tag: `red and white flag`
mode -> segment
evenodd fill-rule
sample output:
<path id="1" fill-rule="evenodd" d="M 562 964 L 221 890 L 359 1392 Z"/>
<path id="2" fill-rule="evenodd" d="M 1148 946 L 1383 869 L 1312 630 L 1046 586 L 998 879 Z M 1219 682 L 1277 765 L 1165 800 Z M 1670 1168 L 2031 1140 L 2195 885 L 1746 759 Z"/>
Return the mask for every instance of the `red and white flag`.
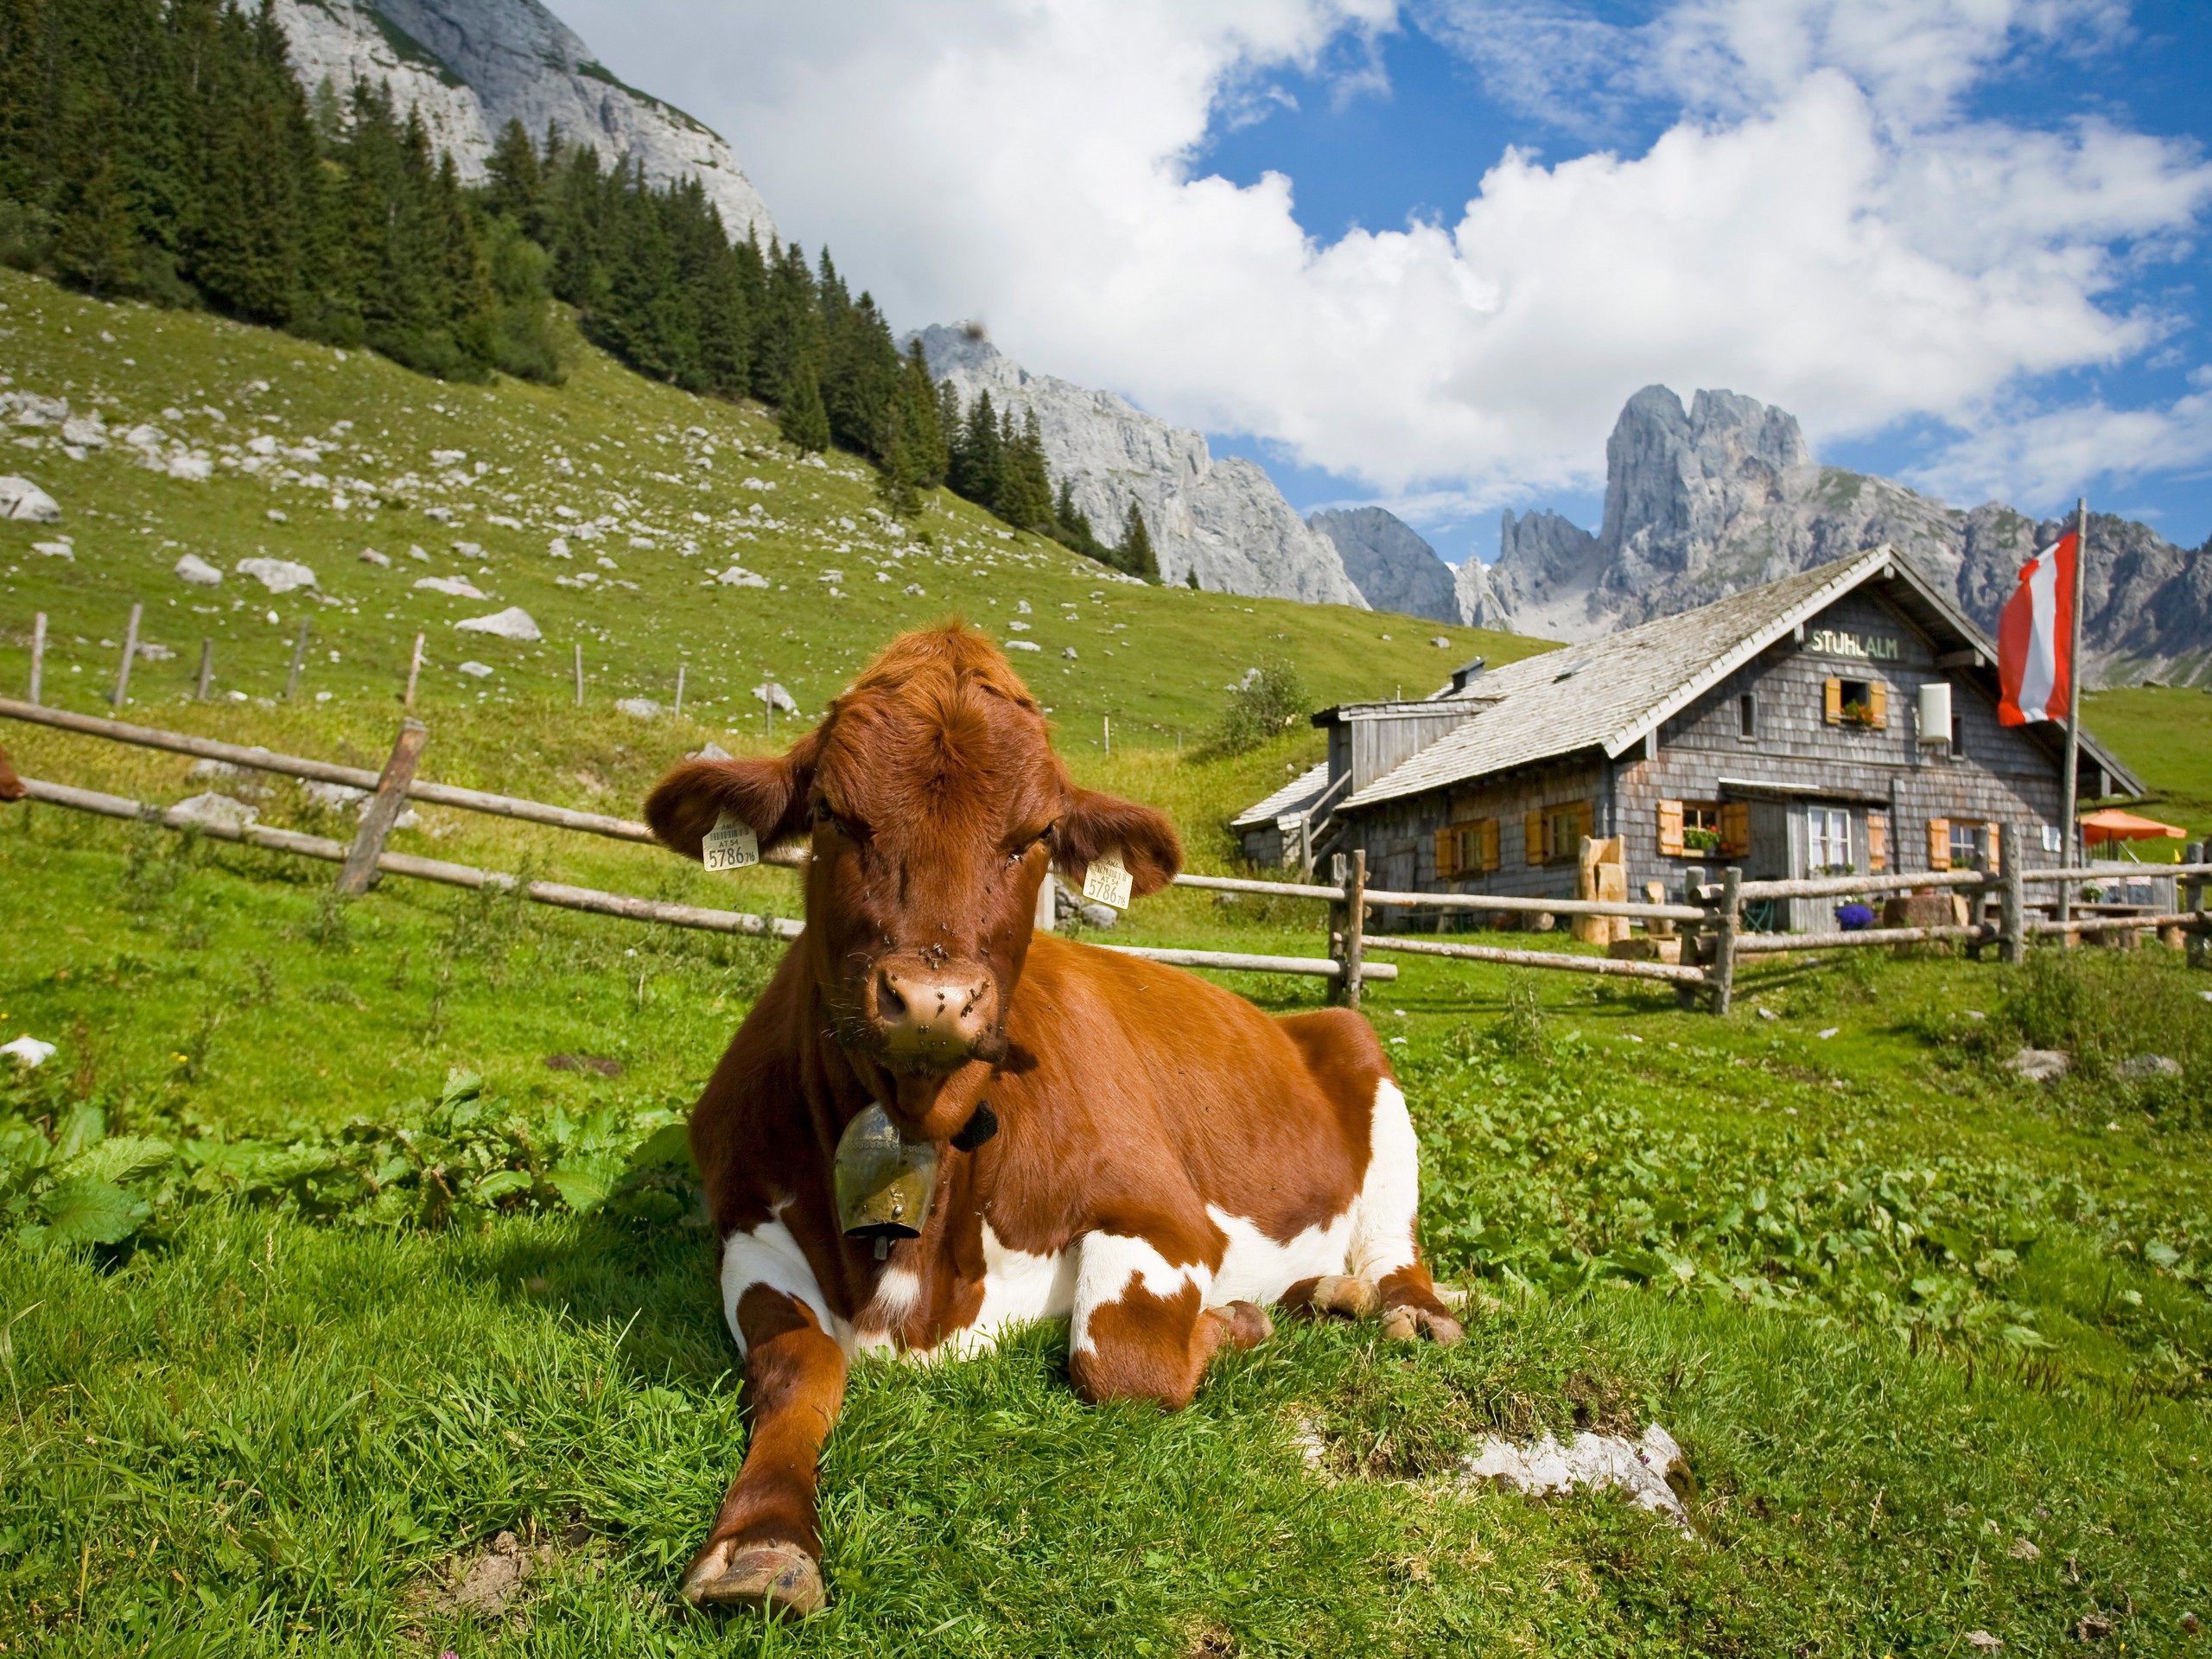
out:
<path id="1" fill-rule="evenodd" d="M 2018 586 L 2000 614 L 1998 639 L 2001 690 L 1999 722 L 2010 726 L 2066 718 L 2072 669 L 2070 649 L 2077 535 L 2070 531 L 2021 569 Z"/>

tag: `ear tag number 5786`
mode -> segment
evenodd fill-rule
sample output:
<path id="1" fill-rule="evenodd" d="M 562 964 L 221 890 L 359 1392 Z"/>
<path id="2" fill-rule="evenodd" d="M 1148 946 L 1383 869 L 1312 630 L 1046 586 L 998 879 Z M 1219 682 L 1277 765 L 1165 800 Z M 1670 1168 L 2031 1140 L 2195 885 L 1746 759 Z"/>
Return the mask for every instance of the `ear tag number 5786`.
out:
<path id="1" fill-rule="evenodd" d="M 758 839 L 752 827 L 727 810 L 720 815 L 715 827 L 702 838 L 702 858 L 705 869 L 709 873 L 734 870 L 759 863 L 760 857 Z"/>
<path id="2" fill-rule="evenodd" d="M 1084 893 L 1086 899 L 1106 905 L 1118 910 L 1125 910 L 1131 906 L 1133 880 L 1117 852 L 1109 852 L 1090 862 L 1084 880 Z"/>

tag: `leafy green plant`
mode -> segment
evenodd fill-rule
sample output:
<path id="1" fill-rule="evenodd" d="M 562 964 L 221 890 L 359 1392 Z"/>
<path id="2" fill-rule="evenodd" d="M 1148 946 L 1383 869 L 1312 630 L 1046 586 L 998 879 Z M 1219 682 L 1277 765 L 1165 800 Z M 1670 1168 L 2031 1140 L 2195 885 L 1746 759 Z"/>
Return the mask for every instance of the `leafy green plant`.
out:
<path id="1" fill-rule="evenodd" d="M 136 1184 L 168 1164 L 174 1154 L 168 1143 L 151 1138 L 108 1135 L 105 1112 L 88 1102 L 68 1112 L 48 1135 L 35 1123 L 17 1120 L 0 1122 L 0 1215 L 17 1245 L 29 1250 L 118 1243 L 135 1234 L 154 1212 L 151 1202 Z"/>
<path id="2" fill-rule="evenodd" d="M 1294 726 L 1311 711 L 1307 693 L 1295 667 L 1286 659 L 1275 659 L 1248 671 L 1238 683 L 1232 687 L 1218 725 L 1205 753 L 1220 757 L 1245 753 Z"/>

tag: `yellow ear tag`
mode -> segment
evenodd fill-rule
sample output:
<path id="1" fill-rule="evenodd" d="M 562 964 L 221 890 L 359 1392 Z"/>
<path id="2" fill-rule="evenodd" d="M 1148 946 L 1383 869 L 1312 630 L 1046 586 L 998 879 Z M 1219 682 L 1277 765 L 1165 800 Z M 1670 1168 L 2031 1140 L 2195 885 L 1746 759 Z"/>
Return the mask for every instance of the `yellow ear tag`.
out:
<path id="1" fill-rule="evenodd" d="M 760 859 L 758 840 L 753 829 L 733 813 L 723 811 L 719 817 L 715 825 L 702 839 L 702 861 L 707 872 L 731 871 L 759 863 Z"/>
<path id="2" fill-rule="evenodd" d="M 1117 910 L 1127 910 L 1130 906 L 1133 892 L 1133 879 L 1122 862 L 1119 852 L 1110 852 L 1090 861 L 1084 885 L 1084 895 L 1088 899 L 1104 904 Z"/>

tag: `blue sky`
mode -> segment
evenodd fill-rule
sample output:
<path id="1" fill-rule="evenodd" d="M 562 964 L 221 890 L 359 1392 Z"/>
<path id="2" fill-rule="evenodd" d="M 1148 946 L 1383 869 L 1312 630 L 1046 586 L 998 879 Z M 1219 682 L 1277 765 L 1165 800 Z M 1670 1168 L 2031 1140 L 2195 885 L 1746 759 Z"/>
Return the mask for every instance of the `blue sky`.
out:
<path id="1" fill-rule="evenodd" d="M 1308 71 L 1283 70 L 1268 78 L 1265 92 L 1217 111 L 1191 168 L 1249 186 L 1271 170 L 1291 177 L 1296 221 L 1309 237 L 1328 243 L 1352 227 L 1393 229 L 1414 219 L 1451 222 L 1509 145 L 1536 152 L 1548 164 L 1603 149 L 1640 155 L 1685 112 L 1683 105 L 1637 99 L 1596 129 L 1573 130 L 1498 95 L 1479 67 L 1411 19 L 1370 47 L 1344 40 Z M 1966 99 L 1966 113 L 1979 120 L 2061 132 L 2086 118 L 2212 149 L 2212 3 L 2130 7 L 2126 27 L 2093 44 L 2040 42 L 2013 55 Z M 2024 378 L 2017 391 L 2040 408 L 2100 400 L 2120 409 L 2169 404 L 2190 393 L 2190 372 L 2212 363 L 2212 263 L 2200 241 L 2143 262 L 2100 302 L 2114 311 L 2157 310 L 2170 320 L 2157 347 L 2113 364 Z M 2200 546 L 2212 532 L 2212 463 L 2202 461 L 2146 474 L 2088 473 L 2068 488 L 2088 492 L 2094 506 L 2143 519 L 2183 546 Z M 1823 441 L 1815 452 L 1823 462 L 1895 477 L 1908 474 L 1957 429 L 1926 416 L 1907 416 L 1876 432 Z M 1287 456 L 1282 445 L 1244 433 L 1209 432 L 1214 448 L 1260 461 L 1300 510 L 1373 499 L 1371 486 Z M 1497 556 L 1497 518 L 1487 512 L 1473 522 L 1449 513 L 1423 525 L 1446 559 Z M 1594 529 L 1602 515 L 1603 487 L 1553 489 L 1531 499 Z M 1657 7 L 1588 8 L 1614 23 L 1647 22 Z M 1758 385 L 1729 388 L 1762 396 Z"/>
<path id="2" fill-rule="evenodd" d="M 1961 505 L 1997 498 L 2039 514 L 2088 496 L 2194 547 L 2212 533 L 2212 309 L 2204 288 L 2212 193 L 2212 0 L 931 0 L 794 7 L 784 0 L 554 0 L 616 72 L 700 116 L 728 137 L 789 238 L 829 247 L 899 327 L 973 319 L 1027 368 L 1113 391 L 1268 467 L 1297 506 L 1375 500 L 1401 512 L 1450 558 L 1494 551 L 1498 511 L 1551 506 L 1595 524 L 1612 419 L 1642 385 L 1730 388 L 1791 411 L 1823 461 L 1888 474 Z"/>

